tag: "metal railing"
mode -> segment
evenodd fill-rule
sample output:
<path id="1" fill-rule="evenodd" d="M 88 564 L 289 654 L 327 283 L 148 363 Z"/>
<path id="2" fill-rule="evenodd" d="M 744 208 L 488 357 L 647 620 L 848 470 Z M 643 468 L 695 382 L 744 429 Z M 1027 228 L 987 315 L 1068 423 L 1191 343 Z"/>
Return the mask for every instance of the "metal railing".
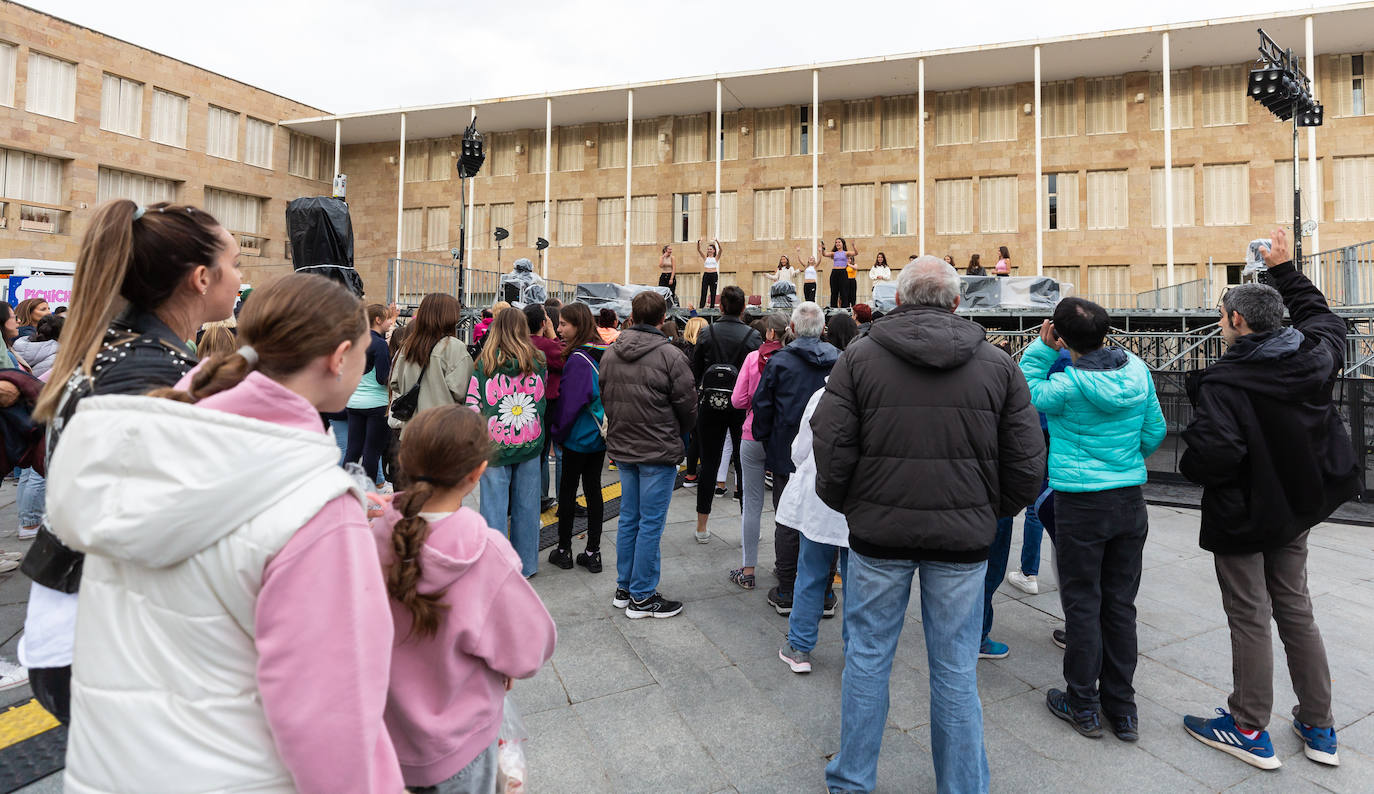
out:
<path id="1" fill-rule="evenodd" d="M 1374 240 L 1313 254 L 1303 258 L 1302 269 L 1322 290 L 1331 304 L 1347 306 L 1361 306 L 1374 305 Z"/>
<path id="2" fill-rule="evenodd" d="M 1212 289 L 1210 278 L 1202 278 L 1170 286 L 1163 287 L 1136 294 L 1135 305 L 1137 309 L 1192 309 L 1209 308 Z"/>
<path id="3" fill-rule="evenodd" d="M 449 294 L 459 298 L 466 308 L 480 309 L 489 307 L 496 302 L 504 299 L 500 286 L 501 273 L 495 271 L 467 268 L 463 284 L 466 295 L 459 294 L 459 268 L 455 264 L 429 262 L 420 260 L 389 258 L 388 264 L 387 294 L 393 296 L 400 306 L 417 306 L 424 296 L 435 292 Z M 550 279 L 545 281 L 548 294 L 566 303 L 573 300 L 575 288 L 562 281 Z"/>

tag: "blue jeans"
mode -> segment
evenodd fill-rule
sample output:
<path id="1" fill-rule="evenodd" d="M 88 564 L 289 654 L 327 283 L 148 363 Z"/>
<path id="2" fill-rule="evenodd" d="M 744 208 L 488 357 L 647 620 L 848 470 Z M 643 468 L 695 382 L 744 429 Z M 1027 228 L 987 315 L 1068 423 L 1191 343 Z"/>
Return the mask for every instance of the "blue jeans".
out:
<path id="1" fill-rule="evenodd" d="M 541 488 L 542 498 L 550 498 L 550 489 L 552 483 L 555 499 L 557 495 L 557 485 L 562 482 L 563 462 L 563 448 L 553 443 L 551 435 L 546 434 L 546 444 L 540 456 Z M 555 468 L 554 479 L 550 479 L 547 458 L 552 450 L 555 460 Z"/>
<path id="2" fill-rule="evenodd" d="M 1008 517 L 997 520 L 996 534 L 990 549 L 984 581 L 982 639 L 987 640 L 993 621 L 992 598 L 1006 574 L 1011 539 L 1013 531 L 1013 518 Z"/>
<path id="3" fill-rule="evenodd" d="M 796 578 L 792 589 L 793 602 L 788 624 L 788 642 L 797 651 L 811 652 L 818 641 L 818 632 L 826 592 L 831 586 L 831 567 L 838 550 L 839 566 L 842 582 L 842 597 L 848 590 L 848 549 L 814 541 L 799 533 L 800 544 L 798 552 Z M 847 645 L 849 637 L 849 622 L 842 621 L 842 641 Z"/>
<path id="4" fill-rule="evenodd" d="M 1041 548 L 1044 528 L 1033 505 L 1026 509 L 1023 525 L 1023 546 L 1021 552 L 1020 570 L 1024 575 L 1031 576 L 1038 575 L 1040 566 Z"/>
<path id="5" fill-rule="evenodd" d="M 983 739 L 983 719 L 976 678 L 981 610 L 980 590 L 987 563 L 956 563 L 869 558 L 850 550 L 843 619 L 850 624 L 842 683 L 841 750 L 826 767 L 826 784 L 831 792 L 872 791 L 876 785 L 878 758 L 889 705 L 889 677 L 910 596 L 913 576 L 919 570 L 921 609 L 929 667 L 932 752 L 939 792 L 987 792 L 989 785 L 989 769 Z"/>
<path id="6" fill-rule="evenodd" d="M 348 422 L 346 418 L 344 419 L 330 419 L 329 424 L 335 440 L 340 450 L 340 466 L 344 463 L 346 458 L 348 435 Z"/>
<path id="7" fill-rule="evenodd" d="M 541 526 L 540 515 L 539 476 L 540 456 L 522 462 L 501 466 L 489 466 L 481 478 L 479 512 L 490 527 L 507 535 L 522 561 L 522 574 L 527 577 L 534 575 L 538 568 L 538 555 Z M 509 531 L 505 530 L 509 514 Z"/>
<path id="8" fill-rule="evenodd" d="M 660 574 L 660 542 L 676 476 L 676 467 L 670 464 L 634 464 L 617 462 L 622 490 L 616 542 L 617 554 L 617 587 L 628 590 L 632 598 L 642 601 L 656 592 Z"/>
<path id="9" fill-rule="evenodd" d="M 26 528 L 39 526 L 42 522 L 45 511 L 46 497 L 46 479 L 32 468 L 20 469 L 17 497 L 17 503 L 20 525 Z"/>

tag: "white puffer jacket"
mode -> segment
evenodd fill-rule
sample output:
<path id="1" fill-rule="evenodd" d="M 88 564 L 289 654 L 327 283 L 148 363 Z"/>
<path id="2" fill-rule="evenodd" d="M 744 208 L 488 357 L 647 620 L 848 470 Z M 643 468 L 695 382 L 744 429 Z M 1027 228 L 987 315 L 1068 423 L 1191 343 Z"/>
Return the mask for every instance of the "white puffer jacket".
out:
<path id="1" fill-rule="evenodd" d="M 804 411 L 797 434 L 792 443 L 791 456 L 795 469 L 780 498 L 776 513 L 776 522 L 795 529 L 814 542 L 848 548 L 848 526 L 845 516 L 825 505 L 816 492 L 816 466 L 813 450 L 813 434 L 810 423 L 817 406 L 825 392 L 823 386 L 811 396 Z"/>
<path id="2" fill-rule="evenodd" d="M 258 692 L 254 630 L 255 605 L 268 560 L 329 501 L 355 488 L 352 481 L 337 465 L 338 451 L 331 437 L 163 399 L 127 396 L 87 397 L 67 427 L 48 474 L 50 520 L 60 539 L 87 554 L 79 600 L 65 786 L 68 792 L 154 791 L 147 781 L 165 781 L 158 791 L 293 791 L 293 779 L 277 753 Z"/>

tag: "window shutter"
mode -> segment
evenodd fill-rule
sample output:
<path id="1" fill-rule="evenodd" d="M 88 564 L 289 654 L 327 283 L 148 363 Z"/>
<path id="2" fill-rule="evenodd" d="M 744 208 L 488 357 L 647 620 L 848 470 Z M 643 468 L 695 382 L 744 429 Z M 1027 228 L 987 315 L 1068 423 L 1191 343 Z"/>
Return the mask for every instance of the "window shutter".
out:
<path id="1" fill-rule="evenodd" d="M 707 237 L 717 239 L 723 242 L 733 241 L 737 239 L 738 229 L 738 194 L 734 191 L 720 192 L 720 230 L 715 229 L 715 215 L 714 208 L 715 196 L 714 192 L 706 194 L 706 217 Z"/>
<path id="2" fill-rule="evenodd" d="M 1124 98 L 1122 94 L 1122 79 L 1118 77 L 1089 78 L 1086 82 L 1086 134 L 1104 134 L 1125 132 L 1126 127 Z"/>
<path id="3" fill-rule="evenodd" d="M 936 180 L 936 234 L 963 234 L 972 232 L 972 180 L 968 179 Z"/>
<path id="4" fill-rule="evenodd" d="M 486 150 L 489 156 L 488 163 L 491 176 L 513 175 L 515 171 L 516 157 L 515 153 L 516 137 L 515 132 L 501 132 L 486 135 L 485 142 L 487 146 Z"/>
<path id="5" fill-rule="evenodd" d="M 599 129 L 598 154 L 598 168 L 623 168 L 626 164 L 626 123 L 602 123 Z"/>
<path id="6" fill-rule="evenodd" d="M 780 107 L 756 111 L 754 136 L 756 157 L 766 157 L 785 156 L 788 152 L 788 107 Z"/>
<path id="7" fill-rule="evenodd" d="M 687 163 L 702 162 L 706 160 L 707 124 L 709 116 L 704 115 L 681 116 L 674 119 L 674 163 Z"/>
<path id="8" fill-rule="evenodd" d="M 1331 61 L 1332 70 L 1331 77 L 1331 95 L 1328 101 L 1332 103 L 1333 116 L 1340 117 L 1346 117 L 1353 114 L 1353 85 L 1352 56 L 1348 54 L 1332 56 Z"/>
<path id="9" fill-rule="evenodd" d="M 527 246 L 533 249 L 538 238 L 544 236 L 544 203 L 540 201 L 532 201 L 527 203 Z M 552 223 L 549 229 L 552 233 Z"/>
<path id="10" fill-rule="evenodd" d="M 496 228 L 501 227 L 510 230 L 515 226 L 514 221 L 515 203 L 510 203 L 490 204 L 490 233 L 494 234 Z M 490 247 L 494 239 L 488 238 L 487 246 Z"/>
<path id="11" fill-rule="evenodd" d="M 405 160 L 405 182 L 410 183 L 424 182 L 428 180 L 429 170 L 429 156 L 430 141 L 416 140 L 414 141 L 406 141 Z"/>
<path id="12" fill-rule="evenodd" d="M 585 132 L 581 126 L 575 127 L 563 127 L 559 129 L 557 139 L 558 144 L 557 159 L 557 170 L 562 171 L 580 171 L 583 167 L 583 154 L 585 147 Z"/>
<path id="13" fill-rule="evenodd" d="M 484 249 L 488 247 L 492 232 L 491 217 L 491 205 L 474 205 L 471 209 L 471 220 L 465 231 L 465 242 L 471 249 Z"/>
<path id="14" fill-rule="evenodd" d="M 1113 229 L 1126 228 L 1128 221 L 1128 187 L 1127 172 L 1122 170 L 1113 171 L 1089 171 L 1088 176 L 1088 229 Z"/>
<path id="15" fill-rule="evenodd" d="M 972 129 L 971 114 L 968 91 L 955 91 L 936 94 L 936 145 L 947 145 L 967 143 L 972 141 Z"/>
<path id="16" fill-rule="evenodd" d="M 659 122 L 655 119 L 647 119 L 642 123 L 636 121 L 633 132 L 632 151 L 633 165 L 637 167 L 657 165 L 659 160 Z"/>
<path id="17" fill-rule="evenodd" d="M 911 235 L 913 226 L 912 221 L 913 208 L 912 197 L 915 192 L 915 182 L 899 182 L 884 184 L 884 215 L 886 219 L 886 234 L 891 236 Z"/>
<path id="18" fill-rule="evenodd" d="M 108 168 L 101 166 L 98 170 L 97 202 L 101 203 L 118 198 L 127 198 L 140 205 L 145 206 L 164 201 L 171 202 L 176 200 L 176 184 L 170 180 L 157 178 Z"/>
<path id="19" fill-rule="evenodd" d="M 873 101 L 869 100 L 855 100 L 844 103 L 845 114 L 842 129 L 842 151 L 862 151 L 874 149 Z"/>
<path id="20" fill-rule="evenodd" d="M 258 234 L 264 198 L 210 188 L 204 190 L 205 208 L 220 224 L 230 231 L 251 234 Z M 420 224 L 423 219 L 420 208 L 403 211 L 403 233 L 410 228 L 404 224 L 414 223 L 413 246 L 404 250 L 418 250 L 420 243 Z M 403 234 L 403 242 L 409 239 Z"/>
<path id="21" fill-rule="evenodd" d="M 225 159 L 236 160 L 238 156 L 237 134 L 239 113 L 213 106 L 209 107 L 207 119 L 207 154 Z"/>
<path id="22" fill-rule="evenodd" d="M 1318 160 L 1316 173 L 1317 179 L 1317 195 L 1313 195 L 1310 189 L 1312 170 L 1307 159 L 1300 159 L 1300 184 L 1303 219 L 1322 220 L 1324 186 L 1321 166 Z M 1292 206 L 1292 160 L 1275 161 L 1275 195 L 1276 223 L 1291 225 L 1293 217 Z"/>
<path id="23" fill-rule="evenodd" d="M 17 68 L 17 57 L 18 49 L 15 45 L 0 42 L 0 103 L 6 106 L 13 107 Z"/>
<path id="24" fill-rule="evenodd" d="M 624 243 L 625 220 L 624 201 L 623 197 L 598 199 L 597 222 L 597 245 L 618 245 Z"/>
<path id="25" fill-rule="evenodd" d="M 777 240 L 785 238 L 785 189 L 754 190 L 754 240 Z"/>
<path id="26" fill-rule="evenodd" d="M 791 225 L 791 236 L 795 239 L 810 239 L 812 231 L 812 188 L 808 187 L 796 187 L 791 189 L 791 204 L 792 208 Z M 823 214 L 817 216 L 818 223 L 817 234 L 823 233 L 824 225 L 824 219 Z M 817 194 L 823 196 L 823 187 L 817 186 Z"/>
<path id="27" fill-rule="evenodd" d="M 426 209 L 426 250 L 431 251 L 446 251 L 451 249 L 449 232 L 450 212 L 450 207 L 434 207 Z M 456 239 L 452 243 L 456 246 Z"/>
<path id="28" fill-rule="evenodd" d="M 917 131 L 915 118 L 916 108 L 916 97 L 909 96 L 886 97 L 883 101 L 882 134 L 882 148 L 889 149 L 915 147 L 917 140 Z"/>
<path id="29" fill-rule="evenodd" d="M 545 150 L 546 146 L 545 129 L 531 129 L 529 136 L 529 144 L 527 148 L 528 162 L 528 173 L 545 173 Z"/>
<path id="30" fill-rule="evenodd" d="M 1014 175 L 1005 177 L 988 177 L 979 179 L 980 207 L 980 232 L 1015 232 L 1017 227 L 1017 202 L 1016 189 L 1017 179 Z"/>
<path id="31" fill-rule="evenodd" d="M 29 57 L 26 81 L 26 111 L 70 121 L 74 120 L 76 85 L 76 64 L 31 51 Z"/>
<path id="32" fill-rule="evenodd" d="M 840 236 L 860 238 L 872 237 L 874 230 L 874 189 L 872 184 L 842 185 L 841 192 L 841 229 Z"/>
<path id="33" fill-rule="evenodd" d="M 270 169 L 272 165 L 272 138 L 275 127 L 272 123 L 249 117 L 246 126 L 246 140 L 244 162 L 248 164 Z"/>
<path id="34" fill-rule="evenodd" d="M 186 146 L 187 119 L 189 102 L 187 98 L 154 88 L 150 135 L 152 141 L 182 148 Z"/>
<path id="35" fill-rule="evenodd" d="M 981 141 L 1003 141 L 1016 140 L 1017 136 L 1016 125 L 1015 86 L 1003 86 L 992 88 L 984 88 L 979 91 L 980 102 L 979 117 L 979 137 Z"/>
<path id="36" fill-rule="evenodd" d="M 1335 177 L 1336 221 L 1365 221 L 1374 220 L 1374 156 L 1335 158 Z"/>
<path id="37" fill-rule="evenodd" d="M 636 244 L 651 244 L 660 241 L 656 226 L 657 218 L 657 196 L 634 196 L 631 200 L 631 243 Z"/>

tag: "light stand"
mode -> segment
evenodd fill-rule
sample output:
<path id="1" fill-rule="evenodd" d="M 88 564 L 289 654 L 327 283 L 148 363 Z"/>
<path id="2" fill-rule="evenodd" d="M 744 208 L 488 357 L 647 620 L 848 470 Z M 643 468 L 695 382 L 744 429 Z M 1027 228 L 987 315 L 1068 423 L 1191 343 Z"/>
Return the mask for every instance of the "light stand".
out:
<path id="1" fill-rule="evenodd" d="M 1250 70 L 1248 95 L 1281 120 L 1292 120 L 1293 213 L 1293 259 L 1295 266 L 1301 269 L 1303 228 L 1301 214 L 1301 184 L 1299 150 L 1299 127 L 1321 127 L 1324 113 L 1322 105 L 1312 98 L 1310 78 L 1303 72 L 1299 60 L 1291 49 L 1281 50 L 1277 44 L 1263 29 L 1259 29 L 1260 39 L 1259 48 L 1261 67 Z"/>
<path id="2" fill-rule="evenodd" d="M 545 238 L 539 237 L 536 241 L 536 247 L 540 261 L 540 273 L 544 272 L 544 251 L 549 247 L 550 243 Z"/>
<path id="3" fill-rule="evenodd" d="M 466 207 L 465 190 L 466 180 L 477 175 L 485 159 L 483 136 L 477 130 L 477 123 L 475 115 L 463 134 L 461 152 L 456 166 L 460 179 L 460 223 L 459 238 L 456 259 L 458 263 L 459 279 L 459 297 L 465 307 L 467 305 L 465 255 L 465 235 Z"/>
<path id="4" fill-rule="evenodd" d="M 502 241 L 508 238 L 510 234 L 508 230 L 503 227 L 497 227 L 494 231 L 493 235 L 497 244 L 498 254 L 498 273 L 502 272 L 501 261 Z"/>

